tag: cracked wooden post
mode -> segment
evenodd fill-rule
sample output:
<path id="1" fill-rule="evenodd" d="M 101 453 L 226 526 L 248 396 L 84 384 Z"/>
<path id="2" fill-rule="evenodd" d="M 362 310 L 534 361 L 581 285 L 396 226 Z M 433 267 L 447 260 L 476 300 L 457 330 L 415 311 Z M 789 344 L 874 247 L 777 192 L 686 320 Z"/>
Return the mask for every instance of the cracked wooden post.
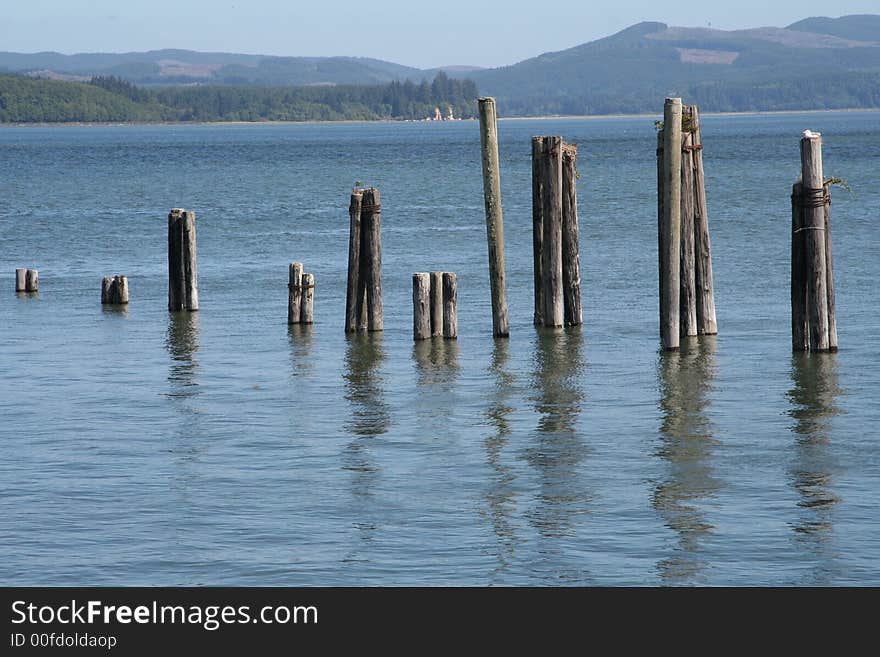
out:
<path id="1" fill-rule="evenodd" d="M 430 312 L 431 334 L 434 336 L 443 336 L 443 271 L 430 272 Z"/>
<path id="2" fill-rule="evenodd" d="M 303 273 L 301 277 L 301 297 L 300 324 L 310 324 L 314 323 L 314 304 L 315 282 L 314 274 L 310 273 Z"/>
<path id="3" fill-rule="evenodd" d="M 812 136 L 804 136 L 800 142 L 803 187 L 801 201 L 803 208 L 803 226 L 806 268 L 807 311 L 810 351 L 826 351 L 830 349 L 828 311 L 826 245 L 825 226 L 825 190 L 822 165 L 822 140 L 820 135 L 811 132 Z"/>
<path id="4" fill-rule="evenodd" d="M 302 306 L 302 290 L 303 264 L 299 262 L 293 262 L 289 264 L 288 305 L 288 324 L 297 324 L 301 323 Z"/>
<path id="5" fill-rule="evenodd" d="M 659 266 L 660 330 L 662 347 L 666 350 L 678 349 L 680 342 L 679 312 L 680 304 L 681 175 L 681 126 L 682 106 L 680 98 L 667 98 L 664 105 L 662 164 L 660 179 L 661 195 L 658 238 L 659 246 Z"/>
<path id="6" fill-rule="evenodd" d="M 38 291 L 39 287 L 39 281 L 38 270 L 32 269 L 27 269 L 25 276 L 25 291 L 29 293 L 33 293 Z"/>
<path id="7" fill-rule="evenodd" d="M 455 273 L 449 272 L 443 272 L 442 282 L 443 288 L 443 337 L 449 339 L 457 339 L 457 278 Z"/>
<path id="8" fill-rule="evenodd" d="M 681 158 L 680 265 L 680 307 L 679 311 L 680 327 L 680 337 L 697 336 L 697 298 L 695 271 L 695 260 L 696 256 L 694 224 L 695 220 L 695 181 L 693 163 L 693 147 L 692 134 L 683 128 L 681 140 Z"/>
<path id="9" fill-rule="evenodd" d="M 504 244 L 498 145 L 496 107 L 494 98 L 486 97 L 478 100 L 479 111 L 484 195 L 486 218 L 490 281 L 494 337 L 509 337 L 509 321 L 506 294 Z"/>
<path id="10" fill-rule="evenodd" d="M 542 190 L 542 211 L 543 237 L 542 252 L 543 298 L 544 304 L 543 315 L 544 325 L 550 327 L 561 327 L 564 323 L 563 269 L 562 254 L 563 188 L 562 181 L 562 139 L 558 136 L 549 136 L 544 138 L 544 146 Z"/>
<path id="11" fill-rule="evenodd" d="M 354 332 L 366 327 L 366 308 L 364 296 L 364 290 L 360 276 L 360 259 L 362 234 L 361 215 L 363 196 L 363 190 L 355 188 L 351 193 L 349 210 L 350 218 L 350 227 L 347 280 L 345 332 Z"/>
<path id="12" fill-rule="evenodd" d="M 27 268 L 17 268 L 15 271 L 15 292 L 26 292 L 26 282 Z"/>
<path id="13" fill-rule="evenodd" d="M 579 232 L 577 206 L 577 145 L 562 143 L 562 280 L 565 324 L 571 326 L 582 324 L 581 288 L 579 254 Z"/>
<path id="14" fill-rule="evenodd" d="M 168 216 L 168 254 L 169 276 L 168 305 L 169 312 L 182 310 L 195 311 L 199 310 L 195 213 L 181 209 L 172 209 Z"/>
<path id="15" fill-rule="evenodd" d="M 424 272 L 413 273 L 412 279 L 413 323 L 413 340 L 422 340 L 432 338 L 432 299 L 433 295 L 432 274 Z"/>
<path id="16" fill-rule="evenodd" d="M 534 136 L 531 143 L 532 147 L 532 220 L 533 254 L 534 313 L 533 318 L 534 325 L 544 325 L 543 276 L 542 260 L 543 248 L 543 180 L 544 176 L 543 163 L 545 152 L 545 137 L 539 136 Z"/>
<path id="17" fill-rule="evenodd" d="M 362 283 L 366 289 L 367 321 L 367 331 L 382 331 L 384 326 L 383 313 L 382 282 L 381 208 L 380 193 L 377 188 L 372 187 L 364 190 L 361 221 L 361 250 L 360 261 Z"/>
<path id="18" fill-rule="evenodd" d="M 129 299 L 128 282 L 127 277 L 119 275 L 109 277 L 102 278 L 102 295 L 101 302 L 105 305 L 123 305 L 129 303 Z"/>

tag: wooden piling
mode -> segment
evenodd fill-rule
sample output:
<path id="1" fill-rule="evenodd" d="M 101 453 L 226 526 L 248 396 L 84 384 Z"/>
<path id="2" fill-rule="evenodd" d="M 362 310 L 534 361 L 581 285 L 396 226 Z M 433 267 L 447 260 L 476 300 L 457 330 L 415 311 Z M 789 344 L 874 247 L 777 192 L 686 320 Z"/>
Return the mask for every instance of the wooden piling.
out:
<path id="1" fill-rule="evenodd" d="M 382 271 L 381 214 L 380 191 L 376 188 L 372 187 L 364 190 L 361 220 L 361 274 L 366 290 L 367 320 L 367 331 L 383 331 Z"/>
<path id="2" fill-rule="evenodd" d="M 443 337 L 449 339 L 457 339 L 457 278 L 455 273 L 449 272 L 443 272 Z"/>
<path id="3" fill-rule="evenodd" d="M 105 305 L 123 305 L 129 303 L 128 279 L 125 276 L 118 275 L 110 277 L 104 277 L 102 280 L 102 287 L 101 302 Z"/>
<path id="4" fill-rule="evenodd" d="M 503 224 L 497 129 L 496 107 L 494 98 L 487 97 L 478 99 L 482 158 L 482 175 L 483 179 L 486 220 L 493 322 L 493 335 L 497 337 L 509 337 L 509 321 L 506 294 Z"/>
<path id="5" fill-rule="evenodd" d="M 681 174 L 680 265 L 680 306 L 679 310 L 680 328 L 680 337 L 697 336 L 696 286 L 695 277 L 695 237 L 694 230 L 695 208 L 695 182 L 693 164 L 693 145 L 691 133 L 683 129 L 682 134 Z"/>
<path id="6" fill-rule="evenodd" d="M 443 336 L 443 271 L 430 272 L 430 312 L 431 334 L 434 336 Z"/>
<path id="7" fill-rule="evenodd" d="M 169 311 L 177 311 L 182 310 L 195 311 L 199 309 L 197 270 L 197 258 L 195 212 L 179 209 L 172 209 L 168 216 L 168 223 Z"/>
<path id="8" fill-rule="evenodd" d="M 535 325 L 544 325 L 543 277 L 542 261 L 543 241 L 543 161 L 545 150 L 544 142 L 545 138 L 541 136 L 533 136 L 532 141 L 532 210 L 533 264 L 534 306 L 533 320 Z"/>
<path id="9" fill-rule="evenodd" d="M 412 280 L 413 289 L 412 293 L 413 309 L 413 340 L 421 340 L 428 339 L 432 336 L 433 294 L 433 275 L 425 272 L 413 273 Z M 441 334 L 442 332 L 442 318 L 441 320 Z"/>
<path id="10" fill-rule="evenodd" d="M 564 323 L 563 273 L 562 258 L 562 217 L 563 213 L 562 172 L 562 139 L 558 136 L 547 136 L 544 142 L 545 146 L 543 159 L 542 204 L 543 239 L 542 252 L 543 294 L 544 308 L 543 317 L 545 326 L 554 327 L 561 327 Z"/>
<path id="11" fill-rule="evenodd" d="M 660 319 L 660 328 L 662 347 L 667 350 L 679 348 L 680 254 L 681 176 L 681 119 L 682 107 L 680 98 L 667 98 L 664 107 L 663 147 L 662 156 L 662 211 L 660 216 L 659 247 Z"/>
<path id="12" fill-rule="evenodd" d="M 564 323 L 570 326 L 582 324 L 581 289 L 579 254 L 579 232 L 577 206 L 577 145 L 562 143 L 562 281 L 564 304 Z"/>
<path id="13" fill-rule="evenodd" d="M 315 277 L 313 273 L 303 273 L 301 277 L 301 297 L 300 324 L 310 324 L 314 323 L 314 307 Z"/>
<path id="14" fill-rule="evenodd" d="M 696 298 L 697 334 L 702 335 L 713 335 L 718 333 L 714 295 L 714 286 L 713 273 L 704 172 L 702 153 L 702 134 L 698 106 L 692 105 L 683 108 L 683 117 L 687 117 L 692 139 L 692 153 L 695 196 L 694 203 L 694 233 L 695 255 L 694 273 Z"/>
<path id="15" fill-rule="evenodd" d="M 350 224 L 346 301 L 345 332 L 353 332 L 366 327 L 364 288 L 362 286 L 360 277 L 361 229 L 361 215 L 363 196 L 363 189 L 354 189 L 351 194 L 349 208 Z"/>
<path id="16" fill-rule="evenodd" d="M 27 269 L 26 276 L 25 291 L 29 293 L 33 293 L 38 291 L 39 287 L 39 283 L 38 270 L 32 269 Z"/>
<path id="17" fill-rule="evenodd" d="M 27 268 L 17 268 L 15 271 L 15 292 L 25 292 L 27 283 L 26 284 Z"/>
<path id="18" fill-rule="evenodd" d="M 827 267 L 825 243 L 825 191 L 822 166 L 822 136 L 815 135 L 810 137 L 804 136 L 800 141 L 803 187 L 801 200 L 803 207 L 803 225 L 801 229 L 804 234 L 805 252 L 807 271 L 807 312 L 809 328 L 809 345 L 811 351 L 826 351 L 830 349 L 829 334 L 827 281 Z"/>
<path id="19" fill-rule="evenodd" d="M 824 226 L 826 266 L 826 286 L 828 306 L 829 350 L 834 351 L 838 351 L 838 343 L 835 294 L 833 276 L 833 264 L 831 218 L 831 198 L 829 185 L 825 184 Z"/>
<path id="20" fill-rule="evenodd" d="M 809 351 L 809 332 L 807 316 L 806 289 L 806 269 L 804 257 L 804 233 L 801 229 L 803 225 L 803 209 L 801 203 L 803 185 L 799 182 L 793 185 L 791 198 L 792 218 L 791 251 L 791 273 L 790 286 L 791 308 L 792 343 L 793 351 Z"/>
<path id="21" fill-rule="evenodd" d="M 303 263 L 297 262 L 290 262 L 289 267 L 288 300 L 288 324 L 299 324 L 301 321 L 302 307 L 302 293 Z"/>

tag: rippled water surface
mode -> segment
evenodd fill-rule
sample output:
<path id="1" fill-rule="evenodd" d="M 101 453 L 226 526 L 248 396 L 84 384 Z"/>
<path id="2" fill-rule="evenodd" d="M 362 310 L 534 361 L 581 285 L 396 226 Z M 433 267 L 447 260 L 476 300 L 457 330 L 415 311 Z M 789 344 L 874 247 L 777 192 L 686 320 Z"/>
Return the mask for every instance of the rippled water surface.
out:
<path id="1" fill-rule="evenodd" d="M 502 121 L 500 127 L 511 339 L 492 340 L 477 123 L 0 128 L 0 323 L 0 436 L 0 584 L 295 585 L 880 584 L 880 401 L 879 309 L 880 113 L 821 114 L 705 117 L 703 134 L 720 335 L 684 343 L 679 354 L 658 352 L 655 137 L 652 118 Z M 581 248 L 585 324 L 582 330 L 539 332 L 531 325 L 530 135 L 559 134 L 579 144 Z M 834 244 L 840 352 L 792 356 L 788 290 L 791 185 L 799 171 L 798 138 L 805 127 L 824 132 L 826 174 L 845 177 L 853 191 L 834 189 Z M 349 189 L 356 180 L 382 189 L 385 304 L 385 332 L 346 338 L 343 330 Z M 191 315 L 166 312 L 166 214 L 174 206 L 197 212 L 201 310 Z M 459 274 L 459 339 L 414 344 L 411 338 L 411 272 L 450 270 Z M 316 323 L 313 327 L 286 326 L 287 262 L 300 259 L 316 276 Z M 118 273 L 129 276 L 132 303 L 123 311 L 101 309 L 100 278 Z M 14 294 L 14 267 L 40 269 L 39 295 Z"/>

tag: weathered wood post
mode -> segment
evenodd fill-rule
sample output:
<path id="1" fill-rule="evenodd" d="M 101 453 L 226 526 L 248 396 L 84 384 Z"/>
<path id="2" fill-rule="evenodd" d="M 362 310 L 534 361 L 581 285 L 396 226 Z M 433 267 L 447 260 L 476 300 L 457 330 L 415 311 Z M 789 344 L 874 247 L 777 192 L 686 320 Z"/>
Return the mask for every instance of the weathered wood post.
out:
<path id="1" fill-rule="evenodd" d="M 697 320 L 695 266 L 695 235 L 694 230 L 695 208 L 695 196 L 692 135 L 687 129 L 682 129 L 681 173 L 680 250 L 680 337 L 697 336 Z"/>
<path id="2" fill-rule="evenodd" d="M 443 336 L 443 314 L 444 310 L 443 303 L 443 271 L 430 272 L 430 314 L 431 332 L 433 336 Z"/>
<path id="3" fill-rule="evenodd" d="M 15 272 L 16 277 L 15 290 L 17 292 L 25 292 L 27 288 L 26 278 L 27 276 L 27 268 L 17 268 Z"/>
<path id="4" fill-rule="evenodd" d="M 303 291 L 302 287 L 303 271 L 303 264 L 300 262 L 293 262 L 289 264 L 288 303 L 288 324 L 301 324 L 302 305 Z"/>
<path id="5" fill-rule="evenodd" d="M 542 217 L 543 231 L 542 260 L 544 309 L 543 316 L 545 326 L 554 327 L 562 327 L 564 322 L 563 274 L 562 257 L 562 216 L 563 212 L 562 173 L 562 139 L 558 136 L 547 136 L 544 141 L 542 193 Z"/>
<path id="6" fill-rule="evenodd" d="M 534 296 L 534 325 L 544 325 L 543 278 L 542 257 L 543 249 L 543 160 L 545 152 L 545 138 L 541 136 L 534 136 L 531 143 L 532 147 L 532 206 L 533 250 Z"/>
<path id="7" fill-rule="evenodd" d="M 478 99 L 479 109 L 483 180 L 489 263 L 489 273 L 492 302 L 493 334 L 496 337 L 509 337 L 509 320 L 506 293 L 503 224 L 498 144 L 495 98 L 487 97 Z"/>
<path id="8" fill-rule="evenodd" d="M 39 288 L 39 281 L 38 270 L 32 269 L 27 269 L 26 274 L 26 280 L 25 291 L 29 293 L 37 292 Z"/>
<path id="9" fill-rule="evenodd" d="M 301 277 L 301 299 L 300 324 L 310 324 L 314 323 L 314 303 L 315 281 L 314 273 L 303 273 Z"/>
<path id="10" fill-rule="evenodd" d="M 361 253 L 361 274 L 366 290 L 367 318 L 367 331 L 383 331 L 382 270 L 381 213 L 380 193 L 377 188 L 372 187 L 364 190 L 363 196 L 361 231 L 362 248 Z"/>
<path id="11" fill-rule="evenodd" d="M 443 337 L 449 339 L 457 339 L 457 278 L 455 273 L 449 272 L 443 272 L 442 282 L 443 310 Z"/>
<path id="12" fill-rule="evenodd" d="M 564 322 L 569 326 L 582 324 L 581 288 L 579 254 L 579 232 L 577 206 L 577 145 L 562 143 L 562 281 L 564 300 Z"/>
<path id="13" fill-rule="evenodd" d="M 346 302 L 345 332 L 354 332 L 366 327 L 364 289 L 360 276 L 361 272 L 360 259 L 362 234 L 361 217 L 363 194 L 363 189 L 352 189 L 349 208 L 350 220 L 350 226 Z"/>
<path id="14" fill-rule="evenodd" d="M 692 105 L 683 108 L 683 117 L 688 117 L 692 141 L 694 187 L 696 194 L 694 202 L 694 221 L 695 266 L 694 271 L 696 299 L 697 333 L 701 335 L 713 335 L 718 333 L 715 304 L 713 273 L 704 172 L 702 153 L 702 137 L 698 106 Z"/>
<path id="15" fill-rule="evenodd" d="M 102 280 L 102 291 L 101 302 L 105 305 L 123 305 L 129 303 L 128 279 L 125 276 L 118 275 L 110 277 L 104 277 Z"/>
<path id="16" fill-rule="evenodd" d="M 807 309 L 810 351 L 825 351 L 830 349 L 828 312 L 827 277 L 827 265 L 825 243 L 825 190 L 822 165 L 822 140 L 819 134 L 809 133 L 813 136 L 804 136 L 800 141 L 803 185 L 801 201 L 803 208 L 803 224 L 800 229 L 804 232 L 805 255 L 807 270 Z"/>
<path id="17" fill-rule="evenodd" d="M 199 309 L 198 288 L 195 212 L 180 209 L 172 209 L 168 216 L 169 312 L 182 310 L 195 311 Z"/>
<path id="18" fill-rule="evenodd" d="M 679 345 L 680 271 L 681 205 L 681 126 L 682 106 L 680 98 L 667 98 L 664 107 L 663 143 L 661 184 L 662 200 L 659 222 L 659 262 L 660 330 L 663 349 L 677 349 Z"/>
<path id="19" fill-rule="evenodd" d="M 803 224 L 803 209 L 801 203 L 801 199 L 803 195 L 803 186 L 801 182 L 797 182 L 792 186 L 791 203 L 792 214 L 791 255 L 791 279 L 790 284 L 792 335 L 792 346 L 794 351 L 809 351 L 809 332 L 807 316 L 806 287 L 806 264 L 804 258 L 805 250 Z"/>
<path id="20" fill-rule="evenodd" d="M 831 228 L 831 202 L 830 185 L 825 183 L 825 229 L 824 233 L 825 239 L 826 273 L 826 283 L 828 306 L 829 344 L 829 349 L 835 352 L 838 348 L 838 340 L 836 314 L 835 289 L 834 290 L 833 271 L 832 237 Z"/>
<path id="21" fill-rule="evenodd" d="M 429 339 L 432 335 L 432 312 L 433 308 L 432 301 L 433 295 L 432 274 L 426 273 L 414 273 L 412 277 L 413 290 L 412 294 L 413 308 L 413 340 L 420 340 Z"/>

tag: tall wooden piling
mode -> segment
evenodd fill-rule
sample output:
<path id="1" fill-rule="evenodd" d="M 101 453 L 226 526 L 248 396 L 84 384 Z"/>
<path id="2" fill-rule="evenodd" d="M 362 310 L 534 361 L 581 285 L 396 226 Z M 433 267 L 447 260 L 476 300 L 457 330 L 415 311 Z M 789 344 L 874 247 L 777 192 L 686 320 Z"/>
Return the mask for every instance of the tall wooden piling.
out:
<path id="1" fill-rule="evenodd" d="M 543 276 L 542 258 L 543 246 L 543 159 L 545 151 L 545 138 L 541 136 L 534 136 L 531 143 L 532 147 L 532 214 L 534 297 L 534 325 L 544 325 Z"/>
<path id="2" fill-rule="evenodd" d="M 689 131 L 692 136 L 691 150 L 692 154 L 694 186 L 695 191 L 693 229 L 694 233 L 695 255 L 694 272 L 696 300 L 697 334 L 702 335 L 715 335 L 718 331 L 714 295 L 714 283 L 708 217 L 702 150 L 702 135 L 698 106 L 690 105 L 683 108 L 683 121 L 687 120 Z"/>
<path id="3" fill-rule="evenodd" d="M 791 253 L 791 277 L 790 284 L 792 339 L 792 346 L 794 351 L 809 351 L 809 331 L 807 315 L 806 286 L 806 265 L 804 257 L 804 248 L 803 211 L 801 200 L 803 193 L 803 184 L 799 182 L 793 185 L 791 199 L 792 216 Z"/>
<path id="4" fill-rule="evenodd" d="M 350 223 L 347 281 L 345 331 L 353 332 L 366 327 L 366 320 L 365 289 L 360 278 L 361 226 L 361 214 L 363 198 L 363 189 L 353 189 L 351 194 L 349 207 Z"/>
<path id="5" fill-rule="evenodd" d="M 449 272 L 444 272 L 442 278 L 443 314 L 443 337 L 449 339 L 457 339 L 457 278 L 455 273 Z"/>
<path id="6" fill-rule="evenodd" d="M 313 273 L 303 273 L 301 279 L 302 294 L 301 301 L 300 324 L 310 324 L 314 323 L 314 307 L 315 285 L 315 277 Z"/>
<path id="7" fill-rule="evenodd" d="M 383 331 L 382 271 L 381 212 L 380 193 L 377 188 L 372 187 L 364 190 L 363 197 L 361 228 L 361 274 L 366 290 L 367 320 L 367 331 Z"/>
<path id="8" fill-rule="evenodd" d="M 544 303 L 543 316 L 545 326 L 561 327 L 564 323 L 563 271 L 562 260 L 562 209 L 563 201 L 562 178 L 562 139 L 558 136 L 545 137 L 545 146 L 543 158 L 542 205 L 543 242 L 542 247 L 543 299 Z"/>
<path id="9" fill-rule="evenodd" d="M 197 268 L 197 259 L 195 213 L 181 209 L 172 209 L 168 216 L 168 255 L 169 277 L 168 310 L 173 311 L 185 310 L 194 311 L 199 310 Z"/>
<path id="10" fill-rule="evenodd" d="M 15 272 L 15 292 L 25 292 L 27 288 L 26 287 L 26 282 L 27 268 L 17 268 Z"/>
<path id="11" fill-rule="evenodd" d="M 680 272 L 681 202 L 681 129 L 682 104 L 680 98 L 667 98 L 664 107 L 664 116 L 661 184 L 662 200 L 661 213 L 659 219 L 659 264 L 660 328 L 662 347 L 667 350 L 679 348 Z"/>
<path id="12" fill-rule="evenodd" d="M 288 301 L 288 324 L 297 324 L 301 323 L 302 306 L 303 290 L 302 286 L 303 272 L 303 263 L 299 262 L 291 262 L 289 266 Z"/>
<path id="13" fill-rule="evenodd" d="M 413 323 L 413 340 L 420 340 L 429 339 L 432 335 L 432 324 L 433 306 L 432 302 L 433 292 L 433 275 L 425 272 L 413 273 L 412 279 Z M 441 320 L 441 334 L 442 332 L 442 318 Z"/>
<path id="14" fill-rule="evenodd" d="M 431 334 L 435 336 L 443 336 L 443 271 L 430 272 L 430 312 Z"/>
<path id="15" fill-rule="evenodd" d="M 496 107 L 494 98 L 487 97 L 478 99 L 479 109 L 483 180 L 486 220 L 493 322 L 493 336 L 498 337 L 509 337 L 509 319 L 506 292 L 503 223 L 497 129 Z"/>
<path id="16" fill-rule="evenodd" d="M 579 232 L 577 208 L 577 145 L 563 143 L 562 150 L 562 281 L 564 300 L 564 322 L 569 326 L 582 324 L 581 287 L 579 253 Z"/>
<path id="17" fill-rule="evenodd" d="M 804 234 L 805 257 L 807 269 L 807 309 L 810 351 L 825 351 L 830 349 L 828 313 L 827 272 L 825 241 L 825 189 L 822 166 L 822 140 L 820 135 L 802 137 L 800 142 L 803 186 L 801 201 L 803 208 L 803 224 L 800 229 Z"/>
<path id="18" fill-rule="evenodd" d="M 679 311 L 680 327 L 679 333 L 681 337 L 697 335 L 697 319 L 695 265 L 695 237 L 694 230 L 695 208 L 695 182 L 693 162 L 693 149 L 692 134 L 686 130 L 682 130 L 681 178 L 681 196 L 680 231 L 681 235 L 680 258 L 680 307 Z"/>
<path id="19" fill-rule="evenodd" d="M 126 276 L 117 275 L 110 277 L 104 277 L 102 280 L 102 289 L 101 302 L 105 305 L 123 305 L 129 303 L 128 280 Z"/>

